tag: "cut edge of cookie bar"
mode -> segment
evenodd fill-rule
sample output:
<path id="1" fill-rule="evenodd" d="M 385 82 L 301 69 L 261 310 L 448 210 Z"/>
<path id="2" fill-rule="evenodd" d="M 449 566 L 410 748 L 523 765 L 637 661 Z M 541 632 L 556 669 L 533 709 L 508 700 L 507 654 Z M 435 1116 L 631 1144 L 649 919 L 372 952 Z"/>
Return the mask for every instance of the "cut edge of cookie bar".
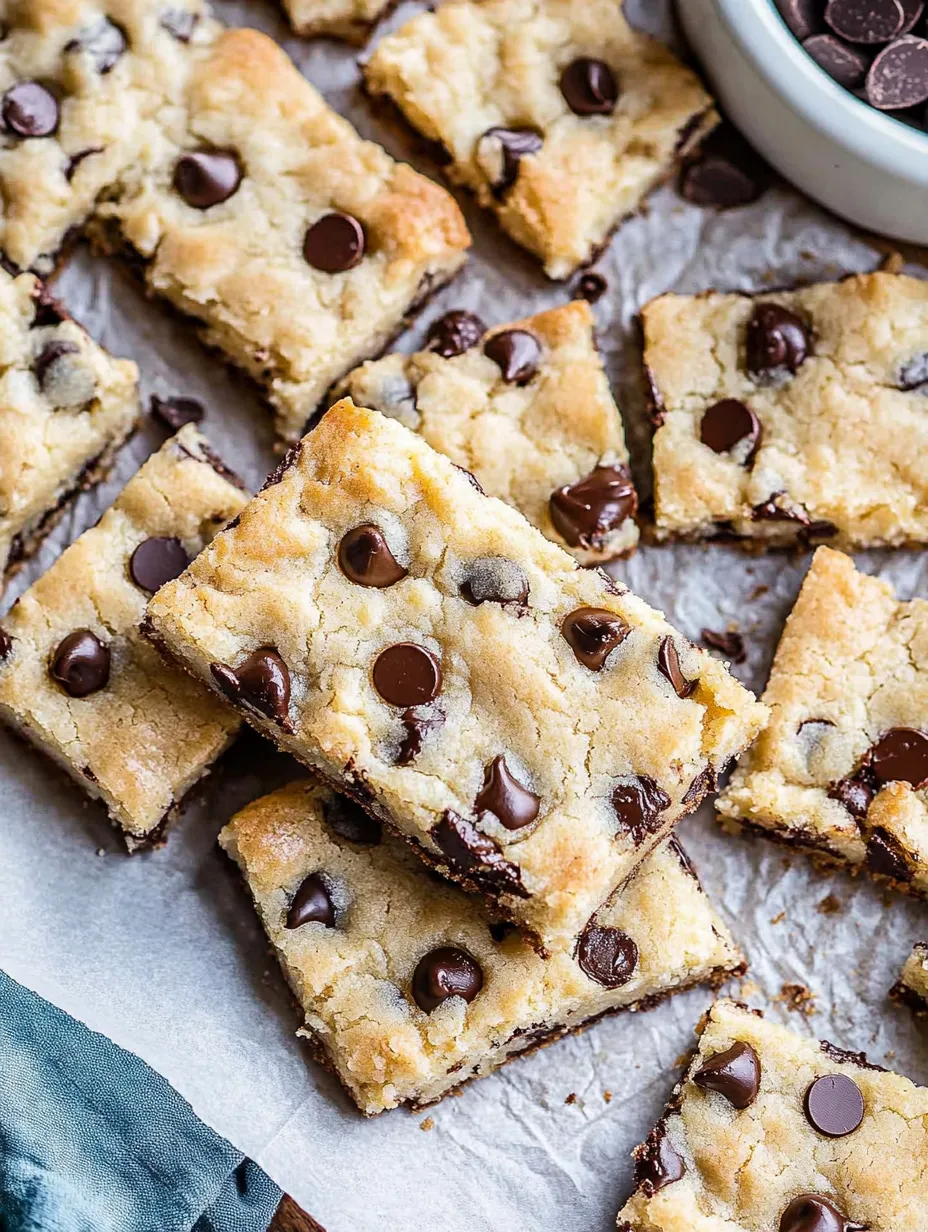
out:
<path id="1" fill-rule="evenodd" d="M 365 46 L 376 27 L 392 14 L 401 0 L 370 0 L 361 6 L 364 11 L 359 14 L 356 0 L 300 0 L 282 0 L 290 25 L 299 36 L 310 39 L 324 37 L 339 39 L 358 47 Z"/>
<path id="2" fill-rule="evenodd" d="M 15 734 L 39 750 L 103 805 L 131 852 L 159 845 L 191 789 L 202 779 L 233 740 L 241 725 L 237 715 L 176 669 L 170 669 L 136 631 L 148 596 L 165 576 L 175 576 L 189 556 L 245 505 L 248 495 L 194 427 L 186 426 L 147 460 L 98 522 L 77 538 L 9 610 L 0 629 L 0 720 Z"/>
<path id="3" fill-rule="evenodd" d="M 904 964 L 900 977 L 892 987 L 889 994 L 892 999 L 907 1007 L 919 1017 L 928 1015 L 928 943 L 918 942 L 913 947 L 912 952 Z"/>
<path id="4" fill-rule="evenodd" d="M 715 803 L 724 826 L 734 829 L 744 828 L 805 852 L 820 860 L 867 872 L 910 894 L 928 896 L 928 850 L 924 838 L 928 809 L 916 790 L 928 784 L 928 735 L 913 725 L 892 723 L 868 744 L 865 731 L 846 774 L 823 785 L 787 778 L 782 742 L 809 704 L 818 711 L 803 716 L 795 736 L 808 724 L 810 757 L 830 730 L 841 731 L 826 714 L 840 700 L 832 679 L 820 672 L 844 647 L 843 668 L 865 670 L 875 692 L 882 686 L 868 657 L 883 631 L 908 618 L 923 601 L 900 602 L 887 582 L 859 572 L 849 556 L 825 547 L 818 549 L 784 628 L 762 700 L 770 709 L 770 723 L 742 760 Z M 824 696 L 805 703 L 804 685 L 818 669 Z M 885 777 L 893 769 L 924 774 L 924 784 Z M 917 705 L 910 698 L 912 683 L 899 682 L 909 710 Z"/>
<path id="5" fill-rule="evenodd" d="M 394 354 L 362 364 L 336 385 L 332 398 L 351 397 L 354 402 L 401 421 L 456 464 L 473 474 L 484 490 L 517 508 L 535 527 L 585 565 L 597 565 L 632 555 L 638 545 L 637 494 L 631 473 L 621 413 L 615 401 L 596 340 L 594 314 L 586 301 L 576 300 L 528 317 L 486 329 L 473 313 L 451 312 L 431 325 L 428 346 L 413 354 Z M 427 394 L 428 403 L 416 402 L 420 388 Z"/>
<path id="6" fill-rule="evenodd" d="M 695 1228 L 779 1228 L 781 1232 L 802 1232 L 813 1228 L 847 1232 L 872 1227 L 923 1229 L 924 1201 L 924 1160 L 928 1091 L 905 1077 L 870 1062 L 864 1054 L 800 1035 L 766 1020 L 761 1011 L 724 997 L 711 1006 L 696 1028 L 698 1044 L 658 1123 L 633 1153 L 635 1191 L 617 1215 L 618 1232 L 687 1232 Z M 879 1185 L 873 1162 L 892 1148 L 899 1184 Z M 898 1122 L 911 1128 L 907 1135 L 894 1129 Z"/>
<path id="7" fill-rule="evenodd" d="M 370 1116 L 397 1106 L 426 1107 L 463 1084 L 611 1013 L 646 1011 L 672 994 L 704 983 L 716 987 L 745 971 L 745 963 L 728 930 L 708 900 L 686 856 L 673 838 L 657 849 L 622 893 L 601 908 L 574 946 L 544 959 L 523 939 L 450 884 L 435 880 L 400 840 L 382 834 L 377 823 L 353 803 L 302 780 L 245 806 L 220 833 L 219 843 L 237 863 L 292 990 L 303 1021 L 299 1034 L 308 1039 L 317 1059 L 338 1078 L 362 1112 Z M 458 975 L 462 995 L 436 996 L 444 969 Z M 683 909 L 667 911 L 667 899 Z"/>

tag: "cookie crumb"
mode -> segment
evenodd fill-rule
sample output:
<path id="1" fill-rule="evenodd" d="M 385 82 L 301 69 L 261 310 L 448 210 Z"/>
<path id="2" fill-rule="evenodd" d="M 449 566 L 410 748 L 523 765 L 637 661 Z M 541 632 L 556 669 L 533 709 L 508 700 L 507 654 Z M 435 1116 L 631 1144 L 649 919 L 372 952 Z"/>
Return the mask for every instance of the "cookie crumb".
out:
<path id="1" fill-rule="evenodd" d="M 427 1132 L 433 1129 L 435 1124 L 434 1120 L 431 1116 L 427 1116 L 419 1125 L 420 1130 Z"/>
<path id="2" fill-rule="evenodd" d="M 102 857 L 106 855 L 106 850 L 102 847 L 96 849 L 96 854 L 98 857 Z"/>
<path id="3" fill-rule="evenodd" d="M 574 1105 L 577 1101 L 577 1097 L 576 1093 L 570 1092 L 567 1096 L 564 1101 L 566 1105 Z"/>
<path id="4" fill-rule="evenodd" d="M 807 1016 L 812 1016 L 817 1012 L 814 1002 L 814 995 L 805 985 L 796 983 L 783 983 L 780 994 L 772 999 L 775 1001 L 784 1003 L 788 1011 L 801 1013 Z"/>
<path id="5" fill-rule="evenodd" d="M 778 925 L 785 919 L 786 915 L 785 909 L 770 920 L 770 925 Z"/>
<path id="6" fill-rule="evenodd" d="M 832 893 L 830 893 L 818 903 L 816 910 L 820 913 L 826 915 L 836 914 L 842 910 L 842 902 Z"/>
<path id="7" fill-rule="evenodd" d="M 605 1103 L 610 1103 L 612 1099 L 612 1094 L 611 1090 L 603 1090 L 603 1098 Z"/>
<path id="8" fill-rule="evenodd" d="M 748 597 L 749 601 L 753 601 L 768 593 L 770 588 L 768 584 L 758 584 Z"/>

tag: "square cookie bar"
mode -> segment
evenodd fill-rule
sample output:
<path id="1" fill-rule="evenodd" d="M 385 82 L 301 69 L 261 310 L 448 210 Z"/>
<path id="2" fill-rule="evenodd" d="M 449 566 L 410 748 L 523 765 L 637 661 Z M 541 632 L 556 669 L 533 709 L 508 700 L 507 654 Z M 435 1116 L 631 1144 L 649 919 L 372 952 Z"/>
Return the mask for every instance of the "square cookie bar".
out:
<path id="1" fill-rule="evenodd" d="M 624 890 L 595 915 L 572 945 L 544 960 L 517 931 L 496 923 L 458 889 L 430 875 L 426 867 L 355 804 L 309 783 L 295 783 L 244 808 L 221 833 L 219 842 L 239 864 L 305 1018 L 300 1033 L 310 1038 L 321 1061 L 335 1072 L 361 1110 L 369 1116 L 404 1103 L 422 1108 L 461 1084 L 607 1013 L 650 1008 L 669 994 L 698 983 L 719 984 L 745 967 L 727 928 L 712 907 L 682 849 L 670 839 L 649 858 Z"/>
<path id="2" fill-rule="evenodd" d="M 765 1021 L 759 1012 L 725 999 L 715 1004 L 699 1026 L 699 1048 L 659 1123 L 635 1153 L 636 1192 L 618 1216 L 619 1232 L 868 1232 L 924 1232 L 928 1227 L 928 1089 L 868 1062 L 866 1056 L 800 1036 Z"/>
<path id="3" fill-rule="evenodd" d="M 844 547 L 912 544 L 928 541 L 928 468 L 922 462 L 928 448 L 928 281 L 882 272 L 796 290 L 751 296 L 736 294 L 664 295 L 644 308 L 645 360 L 653 393 L 655 502 L 657 533 L 664 538 L 736 535 L 773 546 L 820 539 Z"/>
<path id="4" fill-rule="evenodd" d="M 592 311 L 585 302 L 577 301 L 488 332 L 476 315 L 455 310 L 434 323 L 429 332 L 427 349 L 412 355 L 392 354 L 361 366 L 340 383 L 336 392 L 403 422 L 458 465 L 470 471 L 488 494 L 509 502 L 549 538 L 567 548 L 582 564 L 596 564 L 630 553 L 638 543 L 637 498 L 630 471 L 622 424 L 594 338 Z"/>
<path id="5" fill-rule="evenodd" d="M 359 137 L 350 124 L 334 112 L 273 41 L 253 29 L 224 30 L 210 46 L 191 48 L 177 87 L 178 102 L 163 110 L 149 143 L 122 177 L 113 200 L 101 205 L 99 234 L 105 246 L 126 247 L 139 262 L 147 286 L 202 323 L 202 338 L 248 372 L 266 389 L 282 436 L 296 440 L 329 386 L 359 361 L 383 349 L 411 311 L 461 267 L 470 238 L 457 205 L 446 191 Z"/>
<path id="6" fill-rule="evenodd" d="M 604 900 L 713 785 L 716 773 L 743 749 L 762 726 L 767 711 L 714 659 L 679 636 L 661 616 L 599 571 L 584 570 L 507 505 L 482 493 L 467 475 L 400 423 L 345 401 L 332 407 L 230 528 L 183 575 L 156 595 L 147 609 L 150 633 L 196 676 L 236 703 L 253 725 L 405 836 L 440 872 L 493 899 L 499 910 L 547 941 L 575 936 Z"/>
<path id="7" fill-rule="evenodd" d="M 175 806 L 227 746 L 240 726 L 236 714 L 185 674 L 168 666 L 138 631 L 148 597 L 168 579 L 177 576 L 228 519 L 238 513 L 248 498 L 194 429 L 188 425 L 145 463 L 96 526 L 83 533 L 14 605 L 0 629 L 0 720 L 35 744 L 72 775 L 90 795 L 103 800 L 131 850 L 157 842 Z"/>
<path id="8" fill-rule="evenodd" d="M 448 0 L 434 12 L 420 14 L 378 44 L 364 71 L 370 93 L 387 96 L 432 144 L 450 179 L 474 191 L 482 205 L 493 210 L 505 231 L 541 259 L 550 278 L 562 278 L 596 257 L 619 222 L 637 208 L 648 191 L 670 174 L 675 161 L 716 124 L 717 116 L 698 78 L 657 41 L 630 28 L 616 0 Z"/>
<path id="9" fill-rule="evenodd" d="M 915 943 L 912 951 L 903 968 L 900 978 L 890 991 L 890 995 L 896 1000 L 912 1009 L 916 1014 L 921 1015 L 928 1013 L 928 943 Z"/>
<path id="10" fill-rule="evenodd" d="M 184 72 L 182 65 L 191 45 L 212 38 L 218 28 L 200 0 L 67 0 L 18 0 L 3 6 L 4 36 L 0 44 L 0 249 L 5 266 L 49 273 L 68 234 L 83 225 L 101 193 L 111 186 L 129 162 L 139 157 L 147 142 L 146 126 Z"/>
<path id="11" fill-rule="evenodd" d="M 30 273 L 13 278 L 0 270 L 0 566 L 8 573 L 33 552 L 76 492 L 93 484 L 105 474 L 116 452 L 134 428 L 140 411 L 135 363 L 114 358 L 94 343 Z"/>
<path id="12" fill-rule="evenodd" d="M 365 43 L 375 25 L 395 7 L 399 0 L 283 0 L 287 15 L 296 32 L 305 37 L 329 36 L 343 39 L 357 45 Z"/>
<path id="13" fill-rule="evenodd" d="M 892 879 L 899 888 L 925 895 L 928 887 L 928 600 L 897 601 L 889 584 L 856 571 L 851 558 L 822 547 L 816 553 L 779 644 L 764 699 L 770 708 L 770 722 L 717 801 L 722 818 L 779 840 Z"/>

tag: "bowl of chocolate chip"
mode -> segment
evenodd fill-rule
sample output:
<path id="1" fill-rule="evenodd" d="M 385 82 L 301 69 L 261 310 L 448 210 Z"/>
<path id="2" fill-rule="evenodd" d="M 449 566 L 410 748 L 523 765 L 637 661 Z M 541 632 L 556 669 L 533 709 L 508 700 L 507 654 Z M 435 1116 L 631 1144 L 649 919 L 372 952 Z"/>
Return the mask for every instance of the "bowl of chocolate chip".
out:
<path id="1" fill-rule="evenodd" d="M 865 228 L 904 241 L 928 245 L 928 0 L 677 0 L 682 25 L 723 107 L 760 153 L 791 182 L 836 213 Z"/>

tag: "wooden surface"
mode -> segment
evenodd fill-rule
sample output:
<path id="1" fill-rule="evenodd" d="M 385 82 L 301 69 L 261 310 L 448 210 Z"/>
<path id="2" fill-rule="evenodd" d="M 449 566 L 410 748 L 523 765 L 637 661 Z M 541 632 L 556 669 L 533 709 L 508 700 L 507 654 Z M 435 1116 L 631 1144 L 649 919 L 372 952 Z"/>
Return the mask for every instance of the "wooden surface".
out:
<path id="1" fill-rule="evenodd" d="M 326 1232 L 323 1228 L 300 1208 L 289 1196 L 285 1195 L 280 1204 L 268 1232 Z"/>

